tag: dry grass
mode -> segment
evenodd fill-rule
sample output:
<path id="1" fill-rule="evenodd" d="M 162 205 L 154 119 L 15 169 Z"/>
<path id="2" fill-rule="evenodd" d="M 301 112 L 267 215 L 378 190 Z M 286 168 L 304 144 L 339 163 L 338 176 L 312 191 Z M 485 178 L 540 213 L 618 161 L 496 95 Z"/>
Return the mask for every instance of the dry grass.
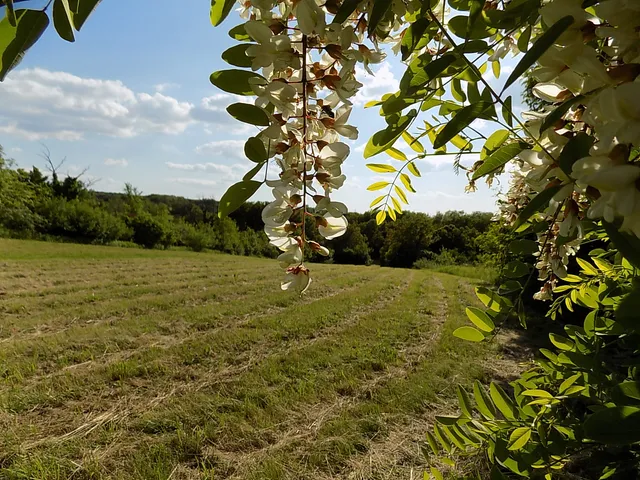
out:
<path id="1" fill-rule="evenodd" d="M 453 386 L 487 375 L 481 359 L 493 353 L 485 348 L 460 344 L 449 333 L 464 321 L 464 306 L 474 300 L 469 279 L 429 271 L 321 265 L 313 265 L 314 285 L 302 300 L 278 289 L 280 270 L 275 261 L 176 251 L 152 251 L 0 240 L 0 457 L 0 478 L 31 479 L 224 479 L 369 479 L 420 478 L 426 462 L 419 448 L 434 414 L 455 408 Z"/>

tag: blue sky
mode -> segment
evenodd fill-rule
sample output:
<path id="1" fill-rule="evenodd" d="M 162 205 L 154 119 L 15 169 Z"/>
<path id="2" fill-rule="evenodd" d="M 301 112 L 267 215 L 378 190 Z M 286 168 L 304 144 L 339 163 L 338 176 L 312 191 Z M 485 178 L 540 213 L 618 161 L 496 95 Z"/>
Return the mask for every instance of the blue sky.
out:
<path id="1" fill-rule="evenodd" d="M 242 144 L 253 130 L 229 117 L 224 108 L 237 100 L 211 86 L 209 79 L 210 72 L 227 67 L 219 55 L 234 42 L 226 32 L 239 21 L 234 12 L 221 27 L 215 28 L 209 23 L 207 1 L 178 2 L 166 0 L 138 0 L 126 3 L 106 0 L 99 6 L 72 44 L 59 39 L 52 26 L 0 86 L 0 143 L 21 167 L 44 166 L 44 161 L 39 156 L 46 144 L 55 160 L 67 157 L 63 172 L 74 174 L 88 167 L 86 178 L 96 182 L 94 189 L 121 192 L 125 182 L 130 182 L 145 193 L 165 193 L 197 198 L 220 198 L 227 187 L 239 179 L 253 165 L 242 157 Z M 360 138 L 352 144 L 352 153 L 344 167 L 348 181 L 336 196 L 354 211 L 365 211 L 378 192 L 367 192 L 366 186 L 380 177 L 366 169 L 361 150 L 368 138 L 385 124 L 375 109 L 365 111 L 363 103 L 396 89 L 404 68 L 395 58 L 378 67 L 376 76 L 360 78 L 364 86 L 357 100 L 350 122 L 360 129 Z M 455 175 L 451 167 L 451 157 L 433 157 L 417 164 L 424 175 L 413 184 L 419 193 L 410 196 L 410 209 L 430 213 L 449 210 L 494 211 L 495 192 L 482 185 L 475 194 L 464 194 L 465 177 Z M 255 199 L 270 200 L 270 192 L 264 187 Z M 46 2 L 28 1 L 29 7 L 36 7 Z"/>

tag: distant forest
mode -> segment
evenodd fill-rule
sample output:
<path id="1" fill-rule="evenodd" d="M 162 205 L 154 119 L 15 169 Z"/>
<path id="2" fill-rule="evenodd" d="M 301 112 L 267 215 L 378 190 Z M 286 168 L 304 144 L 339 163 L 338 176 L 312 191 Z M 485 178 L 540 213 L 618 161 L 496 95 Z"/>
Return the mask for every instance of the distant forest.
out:
<path id="1" fill-rule="evenodd" d="M 80 177 L 60 176 L 51 161 L 46 173 L 35 167 L 30 170 L 15 169 L 12 161 L 5 158 L 0 147 L 0 236 L 22 238 L 158 248 L 184 247 L 196 251 L 212 250 L 239 255 L 260 256 L 274 258 L 279 254 L 268 242 L 262 228 L 261 212 L 267 202 L 249 202 L 226 218 L 218 219 L 218 201 L 211 199 L 191 199 L 166 195 L 143 195 L 128 183 L 122 193 L 96 192 Z M 421 213 L 405 212 L 397 221 L 376 225 L 375 212 L 348 213 L 349 228 L 344 236 L 325 243 L 333 254 L 328 258 L 307 252 L 311 261 L 353 264 L 376 264 L 395 267 L 410 267 L 430 262 L 445 264 L 495 263 L 504 243 L 500 226 L 491 221 L 492 213 L 468 213 L 452 211 L 431 216 Z M 310 239 L 322 241 L 312 218 L 307 218 L 306 232 Z"/>

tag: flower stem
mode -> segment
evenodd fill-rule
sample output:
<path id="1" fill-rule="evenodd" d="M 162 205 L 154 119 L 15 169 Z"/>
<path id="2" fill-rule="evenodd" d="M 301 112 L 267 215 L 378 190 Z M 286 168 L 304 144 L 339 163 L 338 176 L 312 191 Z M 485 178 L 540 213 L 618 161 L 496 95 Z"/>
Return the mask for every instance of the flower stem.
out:
<path id="1" fill-rule="evenodd" d="M 303 136 L 302 141 L 303 163 L 303 176 L 302 174 L 303 192 L 302 199 L 303 203 L 302 210 L 303 210 L 302 223 L 302 238 L 303 244 L 301 265 L 304 258 L 304 244 L 306 240 L 307 189 L 306 172 L 307 158 L 307 111 L 308 107 L 307 88 L 307 35 L 302 35 L 302 74 L 301 78 L 302 88 L 302 122 Z"/>

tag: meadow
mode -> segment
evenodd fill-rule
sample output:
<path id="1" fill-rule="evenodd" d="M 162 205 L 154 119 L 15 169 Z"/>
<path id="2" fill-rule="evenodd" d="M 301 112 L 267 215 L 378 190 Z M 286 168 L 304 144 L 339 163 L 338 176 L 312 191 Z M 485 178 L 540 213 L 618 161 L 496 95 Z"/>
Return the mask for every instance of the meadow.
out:
<path id="1" fill-rule="evenodd" d="M 421 478 L 427 462 L 422 452 L 426 431 L 436 415 L 455 411 L 456 384 L 490 379 L 501 354 L 498 344 L 475 346 L 452 338 L 451 331 L 466 322 L 464 307 L 475 302 L 472 279 L 440 272 L 345 265 L 311 265 L 314 282 L 303 298 L 279 289 L 281 270 L 274 260 L 206 253 L 149 250 L 9 240 L 0 241 L 0 478 L 13 479 L 366 479 Z"/>

